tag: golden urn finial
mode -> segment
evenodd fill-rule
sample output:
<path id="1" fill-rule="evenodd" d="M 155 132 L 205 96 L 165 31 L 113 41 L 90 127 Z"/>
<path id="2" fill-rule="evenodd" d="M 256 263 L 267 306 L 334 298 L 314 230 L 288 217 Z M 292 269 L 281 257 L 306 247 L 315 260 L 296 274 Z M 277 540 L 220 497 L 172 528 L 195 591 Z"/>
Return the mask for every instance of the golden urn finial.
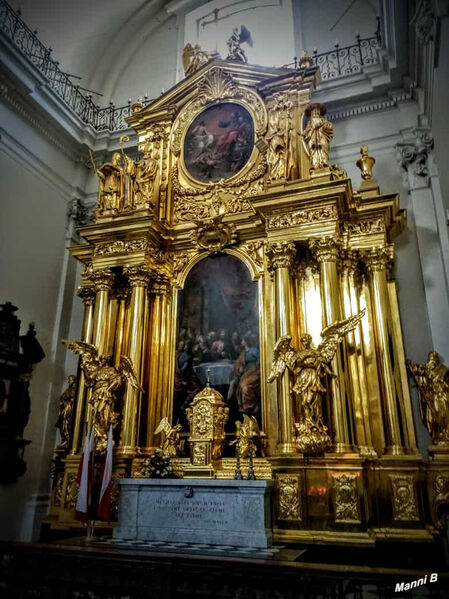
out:
<path id="1" fill-rule="evenodd" d="M 361 157 L 356 163 L 361 172 L 362 179 L 365 181 L 372 181 L 373 179 L 372 169 L 375 163 L 376 162 L 374 158 L 368 155 L 368 147 L 365 145 L 363 145 L 360 151 Z"/>

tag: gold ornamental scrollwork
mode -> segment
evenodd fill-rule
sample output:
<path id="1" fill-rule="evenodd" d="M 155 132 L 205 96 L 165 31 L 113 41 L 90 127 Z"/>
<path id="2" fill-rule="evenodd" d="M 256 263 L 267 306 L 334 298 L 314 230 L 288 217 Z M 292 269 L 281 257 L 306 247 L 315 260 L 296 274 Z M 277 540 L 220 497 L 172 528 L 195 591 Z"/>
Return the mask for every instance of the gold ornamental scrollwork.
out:
<path id="1" fill-rule="evenodd" d="M 143 238 L 128 241 L 122 240 L 100 244 L 95 247 L 94 256 L 104 256 L 120 254 L 127 254 L 139 251 L 144 251 L 148 249 L 151 244 L 148 239 Z"/>
<path id="2" fill-rule="evenodd" d="M 443 474 L 437 474 L 433 481 L 433 485 L 434 497 L 432 503 L 432 509 L 434 516 L 434 520 L 437 526 L 440 530 L 444 530 L 446 523 L 439 519 L 439 515 L 438 511 L 440 506 L 449 504 L 449 475 Z"/>
<path id="3" fill-rule="evenodd" d="M 347 523 L 356 522 L 360 522 L 360 515 L 357 486 L 358 474 L 332 474 L 334 494 L 335 522 Z"/>
<path id="4" fill-rule="evenodd" d="M 223 248 L 236 242 L 237 238 L 236 229 L 234 225 L 230 224 L 226 224 L 222 222 L 224 214 L 219 214 L 212 217 L 196 222 L 197 226 L 195 230 L 191 232 L 191 237 L 194 242 L 199 248 L 204 249 L 212 253 L 221 251 Z"/>
<path id="5" fill-rule="evenodd" d="M 253 241 L 249 241 L 239 247 L 242 250 L 249 255 L 249 256 L 260 270 L 262 270 L 264 266 L 264 242 L 261 240 L 257 240 Z"/>
<path id="6" fill-rule="evenodd" d="M 221 207 L 226 215 L 231 214 L 237 214 L 254 211 L 248 198 L 263 191 L 263 177 L 266 171 L 266 159 L 262 158 L 260 164 L 231 183 L 220 181 L 215 184 L 209 183 L 206 188 L 196 188 L 189 186 L 181 185 L 179 181 L 179 170 L 177 164 L 173 166 L 172 173 L 173 189 L 175 193 L 175 222 L 186 222 L 211 217 L 214 210 L 216 211 Z"/>
<path id="7" fill-rule="evenodd" d="M 342 232 L 350 235 L 348 236 L 363 235 L 370 235 L 378 233 L 384 233 L 386 230 L 385 221 L 381 218 L 370 220 L 362 220 L 355 222 L 344 222 L 342 225 Z"/>
<path id="8" fill-rule="evenodd" d="M 309 246 L 317 261 L 321 263 L 326 262 L 336 262 L 339 257 L 341 246 L 340 240 L 330 237 L 325 237 L 318 239 L 314 239 L 310 241 Z"/>
<path id="9" fill-rule="evenodd" d="M 332 206 L 327 206 L 327 207 L 296 211 L 288 214 L 272 215 L 267 221 L 267 229 L 277 229 L 296 226 L 303 224 L 309 224 L 315 222 L 334 219 L 338 218 L 338 213 L 336 207 Z"/>
<path id="10" fill-rule="evenodd" d="M 63 488 L 64 476 L 63 472 L 60 472 L 57 476 L 55 485 L 54 489 L 54 497 L 53 504 L 58 507 L 62 505 L 62 498 Z"/>
<path id="11" fill-rule="evenodd" d="M 394 520 L 405 521 L 415 521 L 419 520 L 419 515 L 416 500 L 416 495 L 414 485 L 414 480 L 412 475 L 390 475 L 393 494 L 393 514 Z"/>
<path id="12" fill-rule="evenodd" d="M 276 477 L 278 489 L 278 516 L 280 520 L 294 520 L 299 521 L 302 519 L 301 508 L 301 497 L 299 477 L 286 474 L 280 474 Z"/>
<path id="13" fill-rule="evenodd" d="M 66 485 L 66 489 L 64 501 L 64 509 L 71 510 L 75 509 L 78 495 L 78 491 L 79 487 L 77 481 L 76 482 L 77 476 L 71 473 L 67 475 Z"/>
<path id="14" fill-rule="evenodd" d="M 198 406 L 196 411 L 194 415 L 193 424 L 193 434 L 201 436 L 210 435 L 212 434 L 212 411 L 210 405 L 205 402 Z"/>

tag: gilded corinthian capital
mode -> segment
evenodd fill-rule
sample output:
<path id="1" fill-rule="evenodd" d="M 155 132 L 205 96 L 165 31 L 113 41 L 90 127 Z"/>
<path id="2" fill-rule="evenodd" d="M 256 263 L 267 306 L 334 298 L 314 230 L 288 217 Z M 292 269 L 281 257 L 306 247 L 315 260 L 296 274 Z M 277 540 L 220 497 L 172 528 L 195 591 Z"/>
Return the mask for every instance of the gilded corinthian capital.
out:
<path id="1" fill-rule="evenodd" d="M 269 258 L 270 266 L 270 270 L 275 270 L 281 268 L 286 268 L 290 269 L 292 266 L 296 256 L 296 249 L 294 243 L 287 241 L 273 243 L 267 247 L 267 257 Z"/>
<path id="2" fill-rule="evenodd" d="M 355 272 L 357 268 L 358 258 L 358 253 L 353 250 L 342 250 L 340 253 L 340 259 L 339 266 L 341 274 L 351 274 Z"/>
<path id="3" fill-rule="evenodd" d="M 163 275 L 159 274 L 152 280 L 151 288 L 150 292 L 154 295 L 165 295 L 169 292 L 170 288 L 170 282 L 168 278 Z"/>
<path id="4" fill-rule="evenodd" d="M 150 278 L 150 271 L 146 266 L 142 265 L 127 267 L 124 270 L 124 274 L 128 279 L 131 287 L 148 287 Z"/>
<path id="5" fill-rule="evenodd" d="M 323 237 L 325 238 L 313 239 L 309 242 L 309 246 L 317 261 L 322 263 L 323 262 L 337 262 L 339 256 L 341 244 L 338 240 L 331 237 Z"/>
<path id="6" fill-rule="evenodd" d="M 113 273 L 108 269 L 100 271 L 93 271 L 89 278 L 92 280 L 95 292 L 102 291 L 111 291 L 115 278 Z"/>
<path id="7" fill-rule="evenodd" d="M 94 290 L 90 285 L 89 287 L 85 286 L 80 286 L 77 291 L 77 294 L 81 299 L 86 306 L 90 305 L 94 305 L 93 304 L 95 300 L 95 294 Z"/>
<path id="8" fill-rule="evenodd" d="M 369 271 L 373 272 L 386 270 L 387 266 L 391 259 L 391 255 L 389 249 L 385 247 L 380 247 L 378 248 L 374 248 L 367 250 L 362 253 L 362 257 Z"/>

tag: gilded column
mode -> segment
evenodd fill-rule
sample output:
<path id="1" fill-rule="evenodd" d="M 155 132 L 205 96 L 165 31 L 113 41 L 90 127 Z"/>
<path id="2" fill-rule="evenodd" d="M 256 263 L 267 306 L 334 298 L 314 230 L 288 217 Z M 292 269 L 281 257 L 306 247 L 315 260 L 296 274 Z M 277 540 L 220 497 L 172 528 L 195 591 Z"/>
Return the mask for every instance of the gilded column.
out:
<path id="1" fill-rule="evenodd" d="M 171 362 L 168 358 L 167 350 L 168 346 L 167 327 L 170 316 L 167 312 L 168 304 L 169 281 L 160 274 L 153 280 L 150 294 L 152 302 L 150 331 L 151 341 L 149 361 L 149 374 L 148 407 L 146 428 L 147 432 L 146 447 L 154 447 L 154 431 L 163 417 L 171 418 L 169 400 L 167 393 L 168 376 L 174 376 L 169 370 Z"/>
<path id="2" fill-rule="evenodd" d="M 328 237 L 310 241 L 310 247 L 320 265 L 321 295 L 323 322 L 325 327 L 341 319 L 340 298 L 340 288 L 337 268 L 340 246 L 337 240 Z M 337 377 L 331 379 L 330 383 L 332 395 L 332 402 L 331 406 L 334 432 L 334 452 L 341 453 L 351 451 L 351 446 L 348 423 L 345 389 L 344 371 L 340 352 L 338 350 L 332 361 L 332 368 Z"/>
<path id="3" fill-rule="evenodd" d="M 387 443 L 386 454 L 398 455 L 404 453 L 402 446 L 398 409 L 396 401 L 396 392 L 391 353 L 392 343 L 392 336 L 390 332 L 390 325 L 391 319 L 386 269 L 390 258 L 389 249 L 381 247 L 366 251 L 363 255 L 370 277 L 370 286 L 375 325 L 377 357 L 380 373 L 380 382 L 384 407 Z"/>
<path id="4" fill-rule="evenodd" d="M 79 366 L 78 384 L 75 402 L 73 428 L 71 449 L 70 454 L 76 454 L 81 445 L 81 441 L 83 433 L 86 388 L 85 383 L 85 375 Z M 81 340 L 91 344 L 93 329 L 93 318 L 95 297 L 95 293 L 92 287 L 79 287 L 78 294 L 84 304 L 84 314 Z"/>
<path id="5" fill-rule="evenodd" d="M 292 242 L 284 241 L 271 244 L 267 251 L 275 279 L 275 310 L 276 338 L 286 335 L 292 336 L 292 322 L 293 284 L 290 273 L 296 254 L 296 248 Z M 278 450 L 285 455 L 290 455 L 297 452 L 293 442 L 293 416 L 292 401 L 290 393 L 290 376 L 287 369 L 279 380 L 279 393 L 278 397 L 280 422 L 280 436 Z"/>
<path id="6" fill-rule="evenodd" d="M 355 440 L 362 455 L 376 455 L 372 444 L 369 423 L 368 393 L 367 391 L 366 376 L 361 338 L 360 324 L 355 329 L 347 334 L 346 341 L 347 356 L 353 411 Z M 357 253 L 351 250 L 345 250 L 342 254 L 340 263 L 343 318 L 357 315 L 360 311 L 357 295 L 357 286 L 356 279 L 358 274 L 357 265 Z"/>
<path id="7" fill-rule="evenodd" d="M 140 384 L 142 377 L 142 364 L 146 337 L 145 325 L 146 319 L 145 314 L 147 289 L 149 285 L 150 274 L 146 266 L 133 266 L 124 269 L 124 273 L 128 278 L 131 289 L 131 296 L 129 304 L 129 323 L 127 345 L 127 355 L 131 361 L 137 378 Z M 118 451 L 123 455 L 134 455 L 136 450 L 137 428 L 140 392 L 128 382 L 123 400 L 121 437 Z"/>
<path id="8" fill-rule="evenodd" d="M 108 341 L 108 336 L 109 300 L 114 280 L 114 274 L 108 269 L 101 271 L 92 271 L 91 278 L 93 282 L 93 287 L 96 293 L 94 314 L 93 319 L 93 325 L 92 344 L 96 346 L 100 355 L 107 353 Z"/>
<path id="9" fill-rule="evenodd" d="M 114 349 L 114 365 L 117 369 L 120 363 L 120 359 L 121 355 L 126 355 L 127 343 L 127 336 L 129 316 L 127 309 L 130 297 L 130 287 L 122 284 L 116 290 L 115 295 L 118 305 L 115 330 Z"/>
<path id="10" fill-rule="evenodd" d="M 90 275 L 95 293 L 95 304 L 93 316 L 92 333 L 92 338 L 91 343 L 97 348 L 99 355 L 107 355 L 108 351 L 109 319 L 109 305 L 110 295 L 115 279 L 115 275 L 108 269 L 101 271 L 93 271 Z M 86 400 L 87 407 L 86 410 L 86 422 L 90 424 L 90 401 L 91 389 L 88 389 Z"/>

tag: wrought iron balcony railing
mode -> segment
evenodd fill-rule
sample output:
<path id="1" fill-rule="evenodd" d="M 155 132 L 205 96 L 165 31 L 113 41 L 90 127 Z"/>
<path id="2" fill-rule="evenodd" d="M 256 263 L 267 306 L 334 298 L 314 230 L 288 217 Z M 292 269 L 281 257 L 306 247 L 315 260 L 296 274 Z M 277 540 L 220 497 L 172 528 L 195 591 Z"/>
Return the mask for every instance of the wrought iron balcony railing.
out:
<path id="1" fill-rule="evenodd" d="M 37 31 L 32 31 L 21 18 L 20 11 L 15 12 L 5 0 L 0 0 L 0 30 L 28 59 L 47 79 L 50 87 L 62 100 L 65 104 L 75 112 L 84 123 L 89 124 L 97 131 L 115 131 L 127 128 L 125 118 L 131 114 L 131 101 L 125 106 L 117 107 L 111 102 L 108 107 L 102 108 L 92 100 L 92 94 L 82 91 L 79 86 L 73 83 L 69 75 L 61 70 L 58 62 L 52 56 L 52 49 L 45 46 L 37 37 Z M 357 36 L 355 45 L 343 47 L 336 44 L 335 49 L 320 54 L 315 49 L 312 56 L 315 65 L 320 67 L 322 79 L 327 80 L 360 72 L 364 66 L 378 63 L 377 51 L 380 47 L 380 21 L 378 17 L 378 27 L 375 36 L 363 39 Z M 293 68 L 298 68 L 298 61 L 296 57 L 293 62 L 283 66 Z M 151 101 L 145 97 L 143 103 L 147 104 Z"/>

